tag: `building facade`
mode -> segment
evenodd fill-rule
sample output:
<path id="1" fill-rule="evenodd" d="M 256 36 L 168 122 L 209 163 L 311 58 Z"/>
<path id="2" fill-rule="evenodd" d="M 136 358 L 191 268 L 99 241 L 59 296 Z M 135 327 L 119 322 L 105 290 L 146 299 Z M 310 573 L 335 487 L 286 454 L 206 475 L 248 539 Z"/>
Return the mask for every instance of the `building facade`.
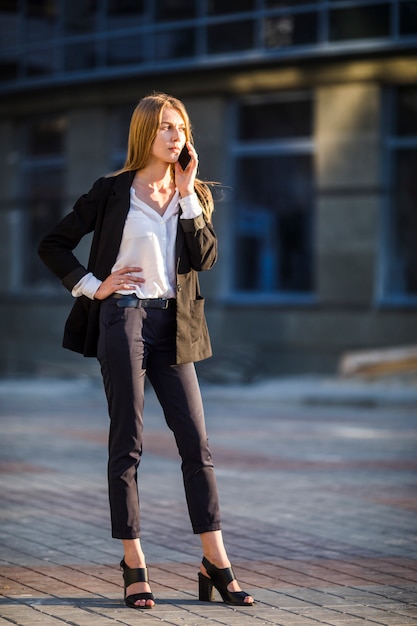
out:
<path id="1" fill-rule="evenodd" d="M 77 375 L 96 372 L 96 363 L 60 349 L 62 328 L 73 299 L 37 259 L 36 248 L 41 236 L 69 210 L 78 196 L 88 190 L 96 178 L 116 169 L 123 163 L 130 115 L 138 99 L 153 91 L 164 91 L 183 99 L 190 113 L 200 162 L 200 178 L 221 183 L 214 188 L 217 203 L 213 221 L 219 238 L 220 258 L 216 268 L 201 277 L 215 357 L 201 366 L 201 375 L 214 380 L 250 380 L 256 375 L 335 371 L 339 358 L 347 350 L 417 343 L 417 2 L 400 0 L 124 0 L 1 0 L 0 5 L 0 151 L 2 156 L 0 230 L 0 375 L 40 374 Z M 89 242 L 82 242 L 78 254 L 86 259 Z"/>

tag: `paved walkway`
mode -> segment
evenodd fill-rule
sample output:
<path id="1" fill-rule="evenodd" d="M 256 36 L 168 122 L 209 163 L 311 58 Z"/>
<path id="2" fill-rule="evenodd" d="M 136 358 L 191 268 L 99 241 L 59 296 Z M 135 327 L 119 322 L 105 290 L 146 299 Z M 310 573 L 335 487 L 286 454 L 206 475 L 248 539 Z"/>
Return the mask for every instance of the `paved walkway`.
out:
<path id="1" fill-rule="evenodd" d="M 244 387 L 203 387 L 209 433 L 220 488 L 226 544 L 242 586 L 258 599 L 255 607 L 234 609 L 221 603 L 200 603 L 197 598 L 197 568 L 201 556 L 198 538 L 192 535 L 185 505 L 176 449 L 152 393 L 148 393 L 146 409 L 145 454 L 139 477 L 142 507 L 143 538 L 153 590 L 159 603 L 152 611 L 138 612 L 125 607 L 122 600 L 119 542 L 110 539 L 106 486 L 106 411 L 101 388 L 95 381 L 0 381 L 0 625 L 95 626 L 128 625 L 222 626 L 271 625 L 296 626 L 408 626 L 417 623 L 417 386 L 369 385 L 310 378 L 266 382 Z"/>

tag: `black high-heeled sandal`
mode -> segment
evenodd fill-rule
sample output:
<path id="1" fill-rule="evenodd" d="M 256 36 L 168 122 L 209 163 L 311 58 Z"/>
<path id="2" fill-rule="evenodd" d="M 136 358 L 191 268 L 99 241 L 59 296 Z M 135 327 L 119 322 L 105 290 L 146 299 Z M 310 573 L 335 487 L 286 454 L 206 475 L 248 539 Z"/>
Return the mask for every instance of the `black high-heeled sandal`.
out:
<path id="1" fill-rule="evenodd" d="M 199 582 L 199 601 L 214 602 L 214 587 L 216 588 L 225 603 L 233 605 L 244 606 L 252 606 L 254 602 L 245 602 L 244 599 L 250 595 L 244 591 L 232 592 L 227 589 L 228 584 L 236 579 L 232 567 L 220 569 L 212 564 L 203 556 L 202 563 L 210 578 L 199 572 L 198 578 Z"/>
<path id="2" fill-rule="evenodd" d="M 152 593 L 148 592 L 137 593 L 126 596 L 126 590 L 128 586 L 137 582 L 144 582 L 148 583 L 148 573 L 147 568 L 129 568 L 123 558 L 119 565 L 123 571 L 124 587 L 124 599 L 127 606 L 136 609 L 150 609 L 154 607 L 146 604 L 146 600 L 150 600 L 154 601 L 154 597 Z M 139 600 L 145 600 L 145 605 L 138 605 L 134 604 Z"/>

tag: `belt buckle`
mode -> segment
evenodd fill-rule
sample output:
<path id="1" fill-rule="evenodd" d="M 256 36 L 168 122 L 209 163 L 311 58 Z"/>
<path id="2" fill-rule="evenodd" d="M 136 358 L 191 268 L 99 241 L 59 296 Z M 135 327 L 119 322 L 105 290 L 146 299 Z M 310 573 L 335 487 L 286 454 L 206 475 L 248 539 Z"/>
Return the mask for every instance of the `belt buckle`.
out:
<path id="1" fill-rule="evenodd" d="M 168 309 L 169 305 L 169 301 L 170 300 L 166 299 L 164 301 L 163 299 L 163 304 L 162 309 L 164 310 Z"/>

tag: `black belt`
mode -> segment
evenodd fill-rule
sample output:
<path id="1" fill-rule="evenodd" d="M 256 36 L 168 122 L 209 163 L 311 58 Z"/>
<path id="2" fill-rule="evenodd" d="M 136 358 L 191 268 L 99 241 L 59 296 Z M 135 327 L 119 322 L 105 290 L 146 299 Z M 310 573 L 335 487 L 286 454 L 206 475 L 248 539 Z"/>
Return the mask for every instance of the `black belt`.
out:
<path id="1" fill-rule="evenodd" d="M 111 297 L 117 299 L 116 305 L 121 308 L 129 307 L 136 308 L 148 308 L 167 309 L 170 307 L 175 306 L 176 302 L 175 298 L 170 299 L 162 298 L 158 298 L 154 299 L 150 298 L 146 299 L 140 299 L 136 296 L 132 294 L 123 295 L 123 294 L 114 293 Z"/>

